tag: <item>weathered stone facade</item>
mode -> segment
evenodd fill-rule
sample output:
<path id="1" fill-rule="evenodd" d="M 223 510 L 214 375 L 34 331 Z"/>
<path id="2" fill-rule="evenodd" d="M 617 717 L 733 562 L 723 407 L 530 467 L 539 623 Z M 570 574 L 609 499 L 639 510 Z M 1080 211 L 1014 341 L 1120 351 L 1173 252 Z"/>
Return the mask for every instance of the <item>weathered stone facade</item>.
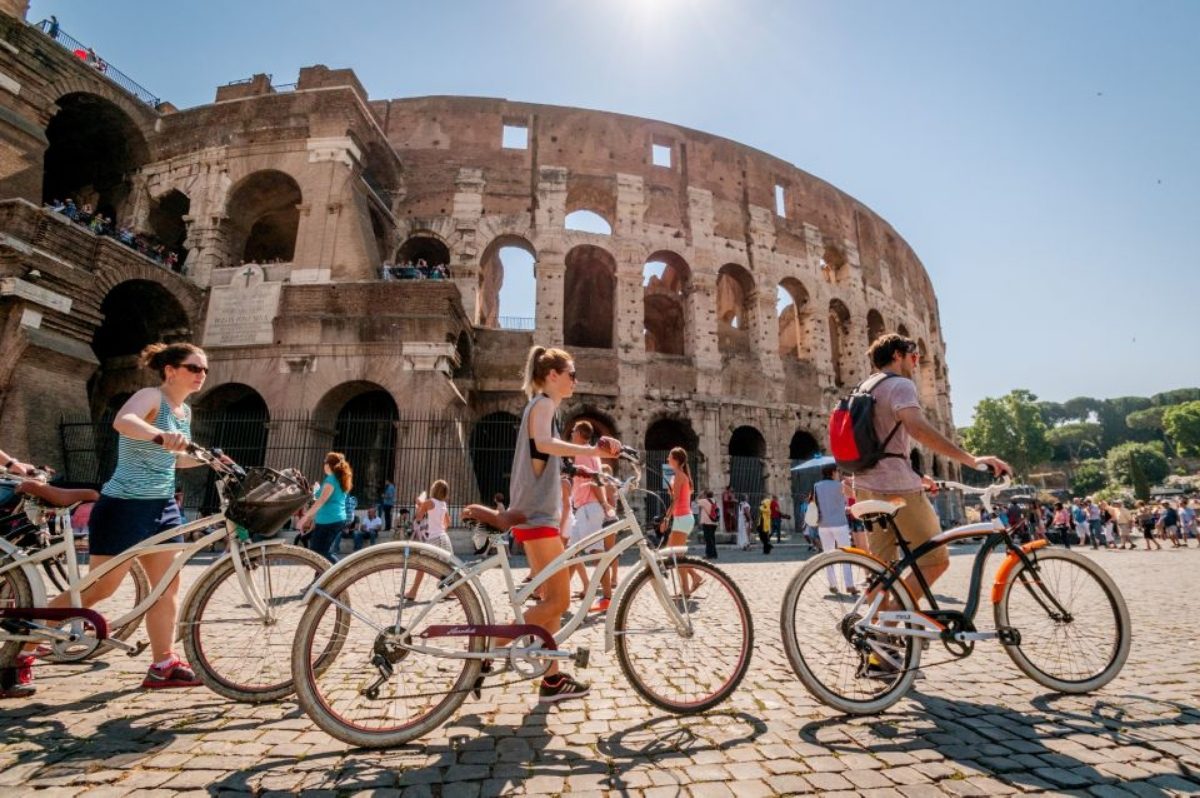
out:
<path id="1" fill-rule="evenodd" d="M 920 261 L 894 229 L 860 202 L 780 159 L 725 139 L 665 123 L 594 111 L 480 98 L 436 97 L 373 101 L 350 70 L 303 68 L 293 89 L 275 89 L 266 75 L 219 88 L 214 103 L 186 110 L 142 104 L 41 32 L 5 15 L 0 27 L 0 277 L 71 299 L 69 307 L 15 288 L 0 296 L 0 421 L 6 450 L 54 461 L 52 416 L 73 411 L 103 412 L 145 379 L 130 368 L 134 346 L 157 338 L 187 337 L 206 346 L 213 369 L 204 401 L 255 395 L 271 414 L 304 410 L 331 417 L 358 395 L 384 391 L 403 415 L 439 413 L 467 425 L 494 412 L 520 414 L 520 366 L 531 342 L 567 346 L 575 355 L 581 383 L 566 415 L 586 414 L 632 445 L 654 449 L 678 442 L 701 454 L 700 482 L 718 489 L 727 482 L 731 455 L 760 459 L 768 492 L 789 493 L 789 465 L 824 445 L 826 414 L 836 398 L 869 372 L 864 353 L 871 335 L 899 328 L 922 342 L 921 393 L 929 415 L 942 430 L 951 432 L 949 388 L 935 294 Z M 92 202 L 118 219 L 187 251 L 181 275 L 37 207 L 62 193 Z M 500 247 L 522 248 L 535 257 L 536 316 L 531 332 L 499 328 Z M 379 266 L 413 251 L 446 253 L 451 280 L 382 281 Z M 612 227 L 608 235 L 567 229 L 567 215 L 592 210 Z M 100 169 L 76 139 L 82 128 L 110 166 Z M 505 125 L 525 130 L 524 148 L 501 147 Z M 666 268 L 647 280 L 645 265 L 653 260 Z"/>

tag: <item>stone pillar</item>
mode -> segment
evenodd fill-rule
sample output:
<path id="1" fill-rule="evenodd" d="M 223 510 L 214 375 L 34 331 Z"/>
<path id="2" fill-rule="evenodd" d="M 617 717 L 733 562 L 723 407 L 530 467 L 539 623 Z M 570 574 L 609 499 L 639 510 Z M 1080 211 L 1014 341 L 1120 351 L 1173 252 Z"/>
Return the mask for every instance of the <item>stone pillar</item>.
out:
<path id="1" fill-rule="evenodd" d="M 690 343 L 693 360 L 698 372 L 718 373 L 721 368 L 721 359 L 718 342 L 717 326 L 716 275 L 712 273 L 693 271 L 691 282 L 691 289 L 685 300 L 688 305 L 688 314 L 692 322 Z"/>
<path id="2" fill-rule="evenodd" d="M 536 318 L 534 336 L 534 342 L 547 346 L 562 346 L 564 338 L 563 321 L 565 270 L 564 254 L 558 251 L 542 250 L 534 264 L 534 271 L 536 278 Z"/>

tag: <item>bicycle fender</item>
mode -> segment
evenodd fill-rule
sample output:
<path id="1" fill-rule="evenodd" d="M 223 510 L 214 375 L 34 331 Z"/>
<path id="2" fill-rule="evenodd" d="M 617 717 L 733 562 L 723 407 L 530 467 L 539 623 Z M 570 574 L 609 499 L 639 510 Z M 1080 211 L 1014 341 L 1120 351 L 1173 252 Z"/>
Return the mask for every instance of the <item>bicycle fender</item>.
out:
<path id="1" fill-rule="evenodd" d="M 1013 553 L 1009 553 L 997 571 L 992 590 L 991 600 L 993 604 L 998 604 L 1003 594 L 1013 569 L 1020 561 L 1019 557 Z M 1022 551 L 1028 554 L 1049 544 L 1047 540 L 1036 540 L 1021 546 Z"/>
<path id="2" fill-rule="evenodd" d="M 182 602 L 177 605 L 180 609 L 179 614 L 182 618 L 184 608 L 188 607 L 202 580 L 197 578 L 192 584 Z M 244 546 L 244 551 L 249 552 L 270 546 L 284 545 L 287 541 L 280 539 L 273 539 Z M 232 557 L 232 551 L 227 551 L 209 565 L 205 570 L 214 569 Z M 183 625 L 177 621 L 175 641 L 182 640 L 184 632 Z"/>
<path id="3" fill-rule="evenodd" d="M 27 561 L 21 561 L 26 556 L 16 546 L 4 538 L 0 538 L 0 565 L 11 564 L 9 560 L 19 562 L 17 566 L 24 574 L 31 588 L 34 607 L 44 607 L 48 602 L 43 579 L 35 564 Z"/>

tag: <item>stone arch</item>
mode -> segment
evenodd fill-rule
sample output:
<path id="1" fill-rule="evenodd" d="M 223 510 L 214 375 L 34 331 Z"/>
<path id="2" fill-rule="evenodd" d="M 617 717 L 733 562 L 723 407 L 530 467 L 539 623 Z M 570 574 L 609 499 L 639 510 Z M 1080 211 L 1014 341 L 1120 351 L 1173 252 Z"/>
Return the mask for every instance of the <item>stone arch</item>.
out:
<path id="1" fill-rule="evenodd" d="M 835 386 L 844 387 L 851 374 L 851 363 L 853 343 L 851 333 L 851 315 L 845 304 L 840 299 L 833 299 L 830 303 L 828 318 L 828 325 L 832 368 Z"/>
<path id="2" fill-rule="evenodd" d="M 754 279 L 747 269 L 737 264 L 729 263 L 719 268 L 716 286 L 716 293 L 719 351 L 724 354 L 747 354 L 753 351 L 751 334 L 754 318 Z"/>
<path id="3" fill-rule="evenodd" d="M 879 337 L 884 334 L 886 329 L 883 318 L 879 311 L 872 308 L 867 315 L 867 333 L 868 343 L 872 343 Z"/>
<path id="4" fill-rule="evenodd" d="M 179 257 L 179 264 L 185 263 L 187 252 L 185 245 L 188 234 L 186 218 L 190 210 L 190 199 L 187 194 L 177 189 L 172 189 L 161 196 L 153 200 L 147 221 L 152 234 L 170 251 L 174 251 Z"/>
<path id="5" fill-rule="evenodd" d="M 807 337 L 807 331 L 810 309 L 808 292 L 799 280 L 789 277 L 781 281 L 777 287 L 777 312 L 779 353 L 781 357 L 790 357 L 798 359 L 806 359 L 811 356 L 811 345 Z"/>
<path id="6" fill-rule="evenodd" d="M 494 328 L 506 326 L 501 319 L 508 319 L 508 326 L 532 328 L 536 312 L 536 270 L 537 252 L 528 239 L 517 234 L 503 233 L 494 238 L 484 250 L 480 259 L 479 282 L 476 323 L 480 326 Z"/>
<path id="7" fill-rule="evenodd" d="M 600 178 L 578 175 L 573 175 L 568 178 L 567 193 L 564 209 L 564 227 L 569 230 L 574 229 L 581 229 L 585 232 L 598 232 L 590 227 L 574 228 L 570 225 L 569 221 L 573 215 L 582 210 L 600 218 L 609 231 L 601 234 L 611 235 L 617 215 L 617 205 L 615 185 L 611 178 Z M 588 217 L 591 222 L 597 221 Z"/>
<path id="8" fill-rule="evenodd" d="M 654 253 L 647 258 L 643 268 L 643 326 L 645 351 L 673 355 L 684 355 L 691 339 L 691 326 L 686 299 L 690 289 L 691 269 L 685 260 L 675 252 L 665 250 Z"/>
<path id="9" fill-rule="evenodd" d="M 669 498 L 669 489 L 662 470 L 671 449 L 678 446 L 688 452 L 689 466 L 696 489 L 704 484 L 701 452 L 699 448 L 699 438 L 687 416 L 665 415 L 657 418 L 647 426 L 643 442 L 643 458 L 647 466 L 645 476 L 647 490 L 658 496 L 660 501 L 647 503 L 647 519 L 649 520 L 666 509 Z"/>
<path id="10" fill-rule="evenodd" d="M 592 424 L 596 436 L 606 436 L 620 439 L 620 431 L 614 418 L 609 414 L 589 405 L 580 405 L 576 410 L 564 413 L 566 420 L 562 427 L 564 435 L 569 435 L 575 423 L 581 420 L 586 420 Z"/>
<path id="11" fill-rule="evenodd" d="M 767 454 L 766 440 L 755 426 L 745 425 L 735 428 L 731 433 L 728 444 L 729 468 L 730 475 L 729 482 L 735 494 L 747 496 L 753 508 L 761 500 L 766 488 L 765 477 L 765 461 Z"/>
<path id="12" fill-rule="evenodd" d="M 392 394 L 376 383 L 365 381 L 353 381 L 338 385 L 328 391 L 317 403 L 314 415 L 318 422 L 327 426 L 332 422 L 333 436 L 327 445 L 329 450 L 343 452 L 354 471 L 354 486 L 352 491 L 362 506 L 375 499 L 384 480 L 395 477 L 397 440 L 398 408 Z"/>
<path id="13" fill-rule="evenodd" d="M 138 355 L 145 346 L 158 342 L 186 341 L 192 337 L 191 320 L 185 308 L 168 289 L 157 281 L 135 279 L 121 282 L 106 291 L 99 307 L 102 321 L 94 330 L 91 346 L 100 366 L 89 381 L 90 405 L 96 413 L 103 409 L 111 396 L 120 393 L 130 394 L 142 387 L 158 383 L 156 375 L 137 366 Z"/>
<path id="14" fill-rule="evenodd" d="M 581 209 L 568 213 L 564 218 L 564 230 L 608 236 L 612 236 L 612 223 L 601 214 L 590 209 Z"/>
<path id="15" fill-rule="evenodd" d="M 590 245 L 578 245 L 566 254 L 563 305 L 563 326 L 564 344 L 569 347 L 600 348 L 611 349 L 614 342 L 616 262 L 612 255 L 602 248 Z"/>
<path id="16" fill-rule="evenodd" d="M 507 505 L 511 473 L 511 467 L 521 421 L 519 416 L 503 411 L 488 413 L 476 421 L 472 428 L 469 443 L 472 468 L 481 500 L 489 504 L 496 493 L 502 494 Z"/>
<path id="17" fill-rule="evenodd" d="M 119 224 L 124 223 L 132 205 L 133 174 L 150 160 L 150 150 L 141 128 L 124 108 L 108 98 L 87 90 L 68 93 L 57 98 L 57 110 L 46 126 L 47 147 L 43 162 L 43 201 L 74 199 L 81 210 L 85 204 Z"/>
<path id="18" fill-rule="evenodd" d="M 219 444 L 226 453 L 241 465 L 265 466 L 270 410 L 264 398 L 252 387 L 242 383 L 225 383 L 207 390 L 194 404 L 196 436 L 198 440 Z"/>
<path id="19" fill-rule="evenodd" d="M 820 264 L 830 282 L 836 283 L 842 281 L 848 273 L 848 259 L 844 250 L 833 243 L 826 243 L 822 253 Z"/>
<path id="20" fill-rule="evenodd" d="M 426 266 L 449 266 L 450 260 L 450 254 L 449 247 L 441 238 L 430 232 L 423 231 L 411 234 L 401 245 L 397 251 L 395 261 L 399 264 L 417 264 L 424 259 Z"/>
<path id="21" fill-rule="evenodd" d="M 241 179 L 230 192 L 226 208 L 228 245 L 233 265 L 242 262 L 269 262 L 277 260 L 289 263 L 294 257 L 300 217 L 299 207 L 303 199 L 301 190 L 295 179 L 282 171 L 268 169 L 254 172 Z"/>
<path id="22" fill-rule="evenodd" d="M 907 338 L 911 337 L 907 327 L 902 323 L 897 326 L 897 333 L 902 336 Z"/>
<path id="23" fill-rule="evenodd" d="M 808 460 L 820 453 L 821 449 L 819 441 L 814 435 L 803 429 L 797 429 L 792 437 L 789 446 L 789 458 L 793 463 Z"/>

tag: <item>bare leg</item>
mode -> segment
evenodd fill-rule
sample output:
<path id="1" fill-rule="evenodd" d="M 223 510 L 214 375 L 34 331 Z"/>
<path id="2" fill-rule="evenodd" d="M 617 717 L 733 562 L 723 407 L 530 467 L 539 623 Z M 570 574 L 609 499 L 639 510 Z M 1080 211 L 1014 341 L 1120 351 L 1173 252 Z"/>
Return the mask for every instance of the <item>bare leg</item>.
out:
<path id="1" fill-rule="evenodd" d="M 570 576 L 567 570 L 559 570 L 550 576 L 542 585 L 541 589 L 544 597 L 525 613 L 525 622 L 542 627 L 552 634 L 560 629 L 562 615 L 569 607 Z M 538 573 L 565 549 L 560 538 L 556 536 L 527 541 L 523 544 L 533 573 Z M 556 674 L 559 670 L 557 661 L 552 661 L 546 673 L 547 676 Z M 504 639 L 496 639 L 496 645 L 505 645 L 511 641 Z"/>
<path id="2" fill-rule="evenodd" d="M 82 608 L 88 608 L 109 597 L 117 590 L 132 564 L 132 557 L 98 580 L 81 593 L 81 603 Z M 69 592 L 63 591 L 48 603 L 50 608 L 63 608 L 72 606 Z M 113 557 L 112 555 L 94 555 L 90 557 L 89 570 L 96 570 L 102 565 Z M 30 643 L 24 646 L 23 650 L 27 651 L 35 648 L 38 644 Z"/>
<path id="3" fill-rule="evenodd" d="M 179 584 L 178 573 L 171 581 L 162 595 L 150 608 L 146 615 L 146 626 L 153 655 L 153 662 L 161 662 L 171 656 L 177 617 L 177 595 Z M 161 582 L 177 556 L 175 552 L 160 552 L 141 556 L 138 558 L 149 578 L 153 590 Z"/>

